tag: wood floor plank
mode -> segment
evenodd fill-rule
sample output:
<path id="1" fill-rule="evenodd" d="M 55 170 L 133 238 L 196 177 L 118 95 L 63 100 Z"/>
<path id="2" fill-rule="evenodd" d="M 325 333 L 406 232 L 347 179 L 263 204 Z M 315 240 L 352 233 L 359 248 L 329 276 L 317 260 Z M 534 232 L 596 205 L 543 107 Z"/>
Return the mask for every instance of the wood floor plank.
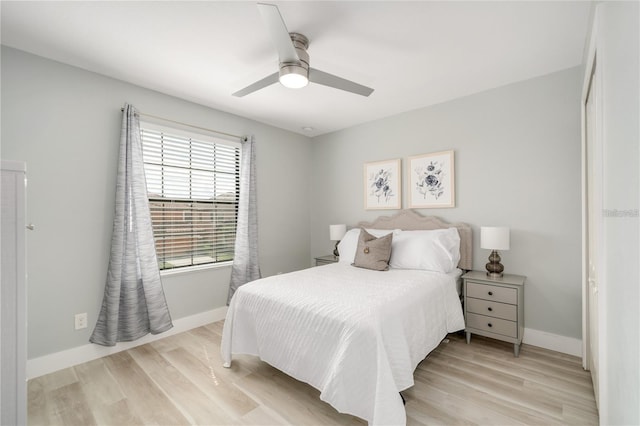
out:
<path id="1" fill-rule="evenodd" d="M 150 345 L 160 353 L 176 349 L 182 347 L 181 342 L 184 332 L 179 334 L 173 335 L 150 343 Z"/>
<path id="2" fill-rule="evenodd" d="M 273 426 L 288 425 L 290 424 L 275 411 L 265 406 L 260 405 L 243 416 L 239 419 L 238 424 L 242 425 L 261 426 Z"/>
<path id="3" fill-rule="evenodd" d="M 249 375 L 255 368 L 247 368 L 250 364 L 235 362 L 232 363 L 231 368 L 224 368 L 220 359 L 220 337 L 213 333 L 208 331 L 206 327 L 200 327 L 175 336 L 180 344 L 179 347 L 183 348 L 209 366 L 216 377 L 222 379 L 236 380 L 240 376 Z"/>
<path id="4" fill-rule="evenodd" d="M 549 373 L 561 378 L 566 381 L 581 385 L 590 386 L 591 380 L 589 374 L 581 368 L 581 362 L 579 358 L 563 354 L 559 357 L 557 352 L 536 348 L 526 344 L 522 346 L 520 357 L 514 357 L 511 344 L 480 336 L 474 336 L 470 344 L 466 344 L 462 336 L 455 335 L 450 340 L 451 344 L 456 347 L 455 354 L 466 354 L 475 357 L 486 355 L 497 361 L 506 368 L 516 367 Z M 438 353 L 442 346 L 433 351 Z"/>
<path id="5" fill-rule="evenodd" d="M 245 355 L 234 356 L 231 368 L 222 368 L 220 349 L 223 320 L 97 360 L 30 380 L 28 384 L 28 425 L 177 425 L 196 424 L 219 425 L 343 425 L 366 424 L 362 419 L 340 413 L 319 399 L 319 391 L 290 377 L 256 357 Z M 438 425 L 598 425 L 598 416 L 589 373 L 582 370 L 580 358 L 526 345 L 522 346 L 520 357 L 514 357 L 512 344 L 476 336 L 467 345 L 463 334 L 456 333 L 448 336 L 417 368 L 414 374 L 414 386 L 402 392 L 406 400 L 407 424 L 411 426 Z"/>
<path id="6" fill-rule="evenodd" d="M 217 402 L 216 398 L 211 397 L 203 392 L 151 346 L 144 345 L 129 350 L 131 355 L 136 362 L 161 391 L 171 400 L 173 404 L 191 424 L 228 424 L 232 422 L 233 418 L 225 414 Z"/>
<path id="7" fill-rule="evenodd" d="M 416 392 L 418 392 L 418 383 L 423 382 L 450 395 L 454 395 L 462 399 L 464 404 L 471 403 L 479 404 L 490 409 L 495 412 L 502 414 L 510 418 L 516 419 L 524 424 L 535 425 L 542 425 L 561 424 L 561 422 L 556 418 L 511 401 L 502 399 L 475 386 L 471 386 L 467 383 L 460 383 L 454 380 L 443 371 L 442 374 L 421 370 L 416 370 L 415 376 L 416 384 Z M 419 401 L 425 401 L 430 400 L 431 394 L 419 395 Z"/>
<path id="8" fill-rule="evenodd" d="M 85 393 L 87 395 L 89 404 L 96 407 L 104 405 L 112 405 L 126 398 L 115 379 L 109 372 L 105 364 L 104 359 L 98 359 L 73 367 Z"/>
<path id="9" fill-rule="evenodd" d="M 50 392 L 55 390 L 61 387 L 77 382 L 78 378 L 74 368 L 66 368 L 38 378 L 36 379 L 41 381 L 44 392 Z"/>
<path id="10" fill-rule="evenodd" d="M 237 389 L 229 378 L 220 377 L 216 367 L 220 367 L 217 357 L 213 360 L 209 359 L 205 362 L 195 356 L 182 347 L 162 354 L 169 362 L 203 392 L 209 395 L 219 402 L 219 407 L 232 417 L 240 417 L 244 416 L 257 408 L 258 404 L 244 393 Z"/>
<path id="11" fill-rule="evenodd" d="M 432 426 L 445 425 L 450 425 L 454 424 L 461 425 L 474 425 L 477 424 L 466 420 L 461 420 L 458 416 L 452 415 L 445 408 L 427 401 L 426 403 L 420 403 L 408 404 L 407 411 L 407 426 L 434 425 Z"/>
<path id="12" fill-rule="evenodd" d="M 258 373 L 252 373 L 236 382 L 236 386 L 261 404 L 277 412 L 289 423 L 295 425 L 313 425 L 328 424 L 326 418 L 315 410 L 311 410 L 300 400 L 296 398 L 292 398 L 290 394 L 282 391 L 279 387 L 275 386 Z"/>
<path id="13" fill-rule="evenodd" d="M 560 419 L 562 415 L 562 405 L 558 400 L 541 393 L 523 389 L 524 382 L 522 378 L 490 369 L 476 364 L 461 362 L 455 360 L 445 359 L 439 354 L 429 358 L 429 362 L 425 364 L 425 371 L 438 374 L 444 374 L 451 379 L 492 395 L 498 398 L 523 405 L 537 411 L 544 412 L 556 418 Z"/>
<path id="14" fill-rule="evenodd" d="M 522 354 L 522 361 L 518 362 L 507 363 L 499 358 L 494 357 L 489 353 L 477 353 L 470 349 L 467 351 L 450 351 L 445 355 L 453 360 L 468 361 L 477 365 L 483 365 L 500 372 L 508 372 L 524 379 L 525 386 L 536 387 L 545 387 L 552 392 L 569 392 L 573 395 L 584 398 L 592 402 L 594 401 L 593 390 L 592 386 L 590 382 L 581 380 L 578 382 L 561 374 L 556 374 L 550 375 L 548 370 L 537 364 L 534 369 L 526 358 L 530 355 Z"/>
<path id="15" fill-rule="evenodd" d="M 48 405 L 47 394 L 44 388 L 43 381 L 46 376 L 43 376 L 33 379 L 28 382 L 27 393 L 27 400 L 28 414 L 27 421 L 29 425 L 49 425 L 54 420 L 49 412 Z"/>
<path id="16" fill-rule="evenodd" d="M 598 424 L 597 410 L 595 406 L 586 408 L 583 406 L 577 406 L 570 403 L 565 403 L 563 406 L 563 419 L 567 425 L 583 425 L 585 426 Z"/>
<path id="17" fill-rule="evenodd" d="M 143 420 L 136 414 L 136 409 L 132 407 L 127 399 L 122 399 L 112 404 L 97 406 L 93 411 L 94 417 L 99 425 L 123 425 L 132 426 L 145 424 Z"/>
<path id="18" fill-rule="evenodd" d="M 51 399 L 52 403 L 50 406 L 55 410 L 56 416 L 62 424 L 76 426 L 85 426 L 98 425 L 87 402 L 86 397 L 80 383 L 76 382 L 58 388 L 51 392 Z"/>
<path id="19" fill-rule="evenodd" d="M 115 378 L 123 392 L 126 396 L 130 406 L 135 407 L 135 412 L 144 424 L 188 424 L 188 421 L 157 386 L 137 364 L 133 359 L 129 351 L 125 351 L 103 358 L 111 374 Z"/>
<path id="20" fill-rule="evenodd" d="M 499 412 L 484 404 L 477 402 L 464 399 L 450 393 L 444 392 L 439 389 L 433 388 L 424 393 L 429 396 L 425 399 L 421 398 L 418 402 L 414 401 L 408 405 L 410 409 L 415 407 L 415 410 L 411 410 L 412 416 L 417 417 L 419 412 L 430 417 L 423 420 L 426 424 L 431 424 L 435 419 L 437 423 L 446 424 L 492 424 L 517 426 L 523 424 L 515 418 L 507 416 Z M 438 417 L 433 418 L 437 413 Z"/>
<path id="21" fill-rule="evenodd" d="M 591 395 L 584 392 L 581 388 L 565 385 L 554 386 L 558 381 L 551 377 L 548 382 L 542 381 L 540 379 L 533 381 L 526 380 L 524 384 L 524 388 L 533 392 L 544 393 L 560 401 L 564 404 L 569 403 L 576 406 L 581 406 L 588 410 L 595 410 L 595 398 L 592 392 Z"/>
<path id="22" fill-rule="evenodd" d="M 218 321 L 204 326 L 204 328 L 213 332 L 217 334 L 221 337 L 223 331 L 224 321 Z"/>
<path id="23" fill-rule="evenodd" d="M 271 375 L 267 376 L 266 380 L 276 386 L 282 394 L 284 398 L 295 399 L 305 406 L 308 411 L 313 412 L 322 417 L 322 424 L 367 424 L 363 420 L 353 416 L 338 413 L 335 409 L 325 402 L 320 399 L 320 391 L 306 384 L 291 378 L 290 376 L 276 369 L 273 369 Z M 352 419 L 348 423 L 348 418 Z"/>

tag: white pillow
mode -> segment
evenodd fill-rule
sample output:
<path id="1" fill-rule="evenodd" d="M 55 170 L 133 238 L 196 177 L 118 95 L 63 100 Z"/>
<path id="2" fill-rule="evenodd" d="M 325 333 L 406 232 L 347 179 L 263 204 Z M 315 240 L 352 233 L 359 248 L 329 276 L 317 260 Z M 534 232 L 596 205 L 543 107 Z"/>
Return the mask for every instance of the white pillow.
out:
<path id="1" fill-rule="evenodd" d="M 344 262 L 350 264 L 354 263 L 360 232 L 360 228 L 353 228 L 346 233 L 338 245 L 339 259 L 340 263 Z M 395 238 L 395 232 L 399 232 L 401 230 L 390 230 L 366 229 L 367 232 L 376 237 L 381 237 L 393 233 Z M 393 244 L 392 249 L 393 251 Z"/>
<path id="2" fill-rule="evenodd" d="M 455 270 L 460 259 L 460 238 L 456 228 L 447 228 L 449 229 L 432 230 L 402 231 L 394 234 L 390 264 L 390 268 L 401 269 L 416 269 L 447 273 Z"/>

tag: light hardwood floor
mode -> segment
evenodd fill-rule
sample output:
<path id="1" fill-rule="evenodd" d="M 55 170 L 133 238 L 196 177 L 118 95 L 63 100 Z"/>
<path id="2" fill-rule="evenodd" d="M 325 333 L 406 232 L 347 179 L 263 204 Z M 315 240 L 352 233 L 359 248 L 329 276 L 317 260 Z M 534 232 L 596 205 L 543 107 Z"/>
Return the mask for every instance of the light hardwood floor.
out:
<path id="1" fill-rule="evenodd" d="M 231 369 L 222 368 L 219 347 L 223 322 L 218 322 L 145 345 L 31 380 L 28 384 L 28 424 L 33 425 L 127 425 L 150 424 L 177 425 L 281 425 L 367 424 L 363 420 L 339 413 L 319 399 L 319 392 L 310 386 L 297 381 L 254 357 L 244 356 L 235 357 Z M 403 392 L 406 400 L 407 425 L 433 425 L 482 424 L 505 425 L 597 424 L 597 414 L 590 374 L 582 370 L 579 358 L 523 344 L 519 358 L 514 358 L 511 344 L 474 336 L 468 346 L 461 334 L 452 334 L 419 365 L 415 373 L 415 386 Z"/>

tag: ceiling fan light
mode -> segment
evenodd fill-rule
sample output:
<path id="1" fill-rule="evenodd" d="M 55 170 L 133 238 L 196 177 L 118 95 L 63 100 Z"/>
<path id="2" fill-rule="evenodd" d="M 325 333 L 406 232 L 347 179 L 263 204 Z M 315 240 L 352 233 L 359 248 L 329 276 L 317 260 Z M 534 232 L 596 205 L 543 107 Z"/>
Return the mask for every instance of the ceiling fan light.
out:
<path id="1" fill-rule="evenodd" d="M 280 83 L 287 88 L 291 88 L 295 89 L 305 87 L 308 83 L 308 71 L 304 68 L 300 66 L 296 65 L 288 65 L 280 68 L 279 79 Z"/>

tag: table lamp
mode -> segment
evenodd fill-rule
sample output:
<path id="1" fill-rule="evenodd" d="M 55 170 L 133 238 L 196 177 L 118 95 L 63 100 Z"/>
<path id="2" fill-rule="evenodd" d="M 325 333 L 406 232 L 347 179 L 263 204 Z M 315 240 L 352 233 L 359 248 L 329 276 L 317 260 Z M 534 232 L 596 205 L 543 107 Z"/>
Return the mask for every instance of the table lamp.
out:
<path id="1" fill-rule="evenodd" d="M 489 257 L 489 263 L 486 263 L 487 275 L 492 278 L 498 278 L 503 276 L 504 266 L 500 263 L 501 258 L 497 250 L 509 250 L 510 244 L 509 228 L 505 227 L 481 227 L 481 248 L 492 250 L 492 251 Z"/>
<path id="2" fill-rule="evenodd" d="M 338 224 L 336 225 L 330 225 L 330 240 L 336 241 L 335 247 L 333 253 L 335 257 L 339 257 L 338 245 L 340 241 L 344 236 L 346 232 L 346 224 Z"/>

